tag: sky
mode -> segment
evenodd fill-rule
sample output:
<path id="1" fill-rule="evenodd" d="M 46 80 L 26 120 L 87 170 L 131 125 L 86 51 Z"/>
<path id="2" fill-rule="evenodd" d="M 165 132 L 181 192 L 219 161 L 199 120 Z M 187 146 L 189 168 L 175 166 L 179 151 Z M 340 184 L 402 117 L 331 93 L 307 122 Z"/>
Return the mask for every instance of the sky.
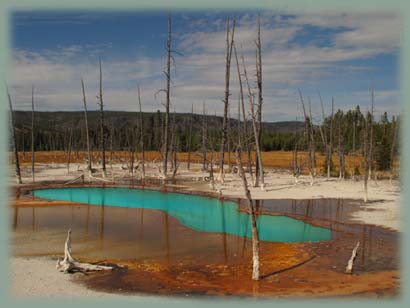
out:
<path id="1" fill-rule="evenodd" d="M 400 114 L 399 79 L 400 20 L 396 15 L 385 13 L 330 13 L 322 15 L 303 14 L 286 14 L 268 11 L 172 11 L 172 46 L 174 62 L 171 71 L 171 111 L 190 112 L 193 103 L 195 113 L 202 113 L 202 102 L 206 103 L 208 113 L 222 115 L 223 109 L 227 18 L 236 18 L 235 42 L 239 53 L 243 53 L 253 92 L 257 94 L 255 78 L 255 60 L 257 28 L 257 15 L 261 14 L 261 27 L 263 78 L 263 120 L 268 122 L 302 119 L 303 115 L 297 89 L 302 91 L 305 101 L 310 101 L 314 121 L 321 120 L 319 92 L 323 99 L 326 113 L 330 115 L 333 96 L 336 109 L 348 110 L 359 104 L 363 112 L 371 108 L 371 89 L 374 88 L 375 117 L 379 117 L 381 113 Z M 17 11 L 10 14 L 12 62 L 10 83 L 15 110 L 27 110 L 31 109 L 31 87 L 34 86 L 36 111 L 63 111 L 82 110 L 81 77 L 85 81 L 88 109 L 97 109 L 97 98 L 99 78 L 98 58 L 102 59 L 104 101 L 106 110 L 138 111 L 137 86 L 141 87 L 143 111 L 164 110 L 165 94 L 157 91 L 165 88 L 166 80 L 164 72 L 166 65 L 167 11 L 134 11 L 120 12 L 98 11 Z M 239 87 L 235 59 L 232 57 L 230 97 L 230 115 L 236 118 Z"/>

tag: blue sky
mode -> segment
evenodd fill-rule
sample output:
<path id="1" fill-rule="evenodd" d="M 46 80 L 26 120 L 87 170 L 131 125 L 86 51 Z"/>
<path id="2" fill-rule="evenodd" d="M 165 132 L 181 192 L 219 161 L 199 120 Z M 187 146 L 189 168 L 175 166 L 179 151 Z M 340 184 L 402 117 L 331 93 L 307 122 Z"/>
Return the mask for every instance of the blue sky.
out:
<path id="1" fill-rule="evenodd" d="M 105 100 L 107 110 L 137 110 L 136 97 L 138 83 L 142 88 L 144 111 L 162 110 L 163 96 L 153 94 L 165 86 L 164 70 L 166 59 L 167 12 L 155 11 L 106 12 L 84 11 L 21 11 L 11 14 L 11 42 L 13 61 L 11 83 L 16 109 L 29 109 L 31 101 L 31 84 L 35 87 L 37 110 L 82 110 L 82 100 L 80 78 L 85 80 L 89 109 L 97 109 L 96 96 L 98 89 L 98 57 L 102 56 Z M 375 106 L 377 115 L 385 111 L 392 114 L 400 113 L 399 94 L 399 65 L 400 21 L 397 16 L 384 13 L 361 14 L 335 13 L 323 15 L 299 14 L 279 14 L 274 12 L 262 11 L 262 52 L 264 89 L 264 121 L 294 120 L 302 117 L 297 92 L 298 87 L 312 103 L 312 113 L 316 119 L 321 117 L 318 95 L 319 90 L 330 113 L 330 97 L 334 96 L 337 109 L 349 109 L 359 104 L 364 111 L 370 107 L 370 88 L 375 87 Z M 224 94 L 225 28 L 226 18 L 235 16 L 237 21 L 235 40 L 239 50 L 243 51 L 246 61 L 248 74 L 254 88 L 256 22 L 258 12 L 201 11 L 197 12 L 172 12 L 173 49 L 179 52 L 174 54 L 176 66 L 172 70 L 171 109 L 180 112 L 189 112 L 192 102 L 199 113 L 204 99 L 210 114 L 221 114 L 223 110 L 222 99 Z M 238 93 L 238 84 L 234 59 L 231 74 L 231 115 L 235 116 Z"/>

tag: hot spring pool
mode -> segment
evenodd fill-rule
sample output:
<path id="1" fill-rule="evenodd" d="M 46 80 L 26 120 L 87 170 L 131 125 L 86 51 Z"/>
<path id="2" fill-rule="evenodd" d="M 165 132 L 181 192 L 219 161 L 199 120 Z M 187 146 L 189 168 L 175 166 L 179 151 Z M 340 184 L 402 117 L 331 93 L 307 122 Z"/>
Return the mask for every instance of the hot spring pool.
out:
<path id="1" fill-rule="evenodd" d="M 137 209 L 160 210 L 175 218 L 183 225 L 195 231 L 213 233 L 221 233 L 243 237 L 251 238 L 251 229 L 250 218 L 247 213 L 238 211 L 238 205 L 232 201 L 223 201 L 213 198 L 177 193 L 166 193 L 154 190 L 149 190 L 121 188 L 53 188 L 49 189 L 34 190 L 33 195 L 42 199 L 68 201 L 107 207 L 116 207 Z M 260 240 L 270 242 L 317 242 L 331 239 L 331 230 L 306 223 L 302 221 L 285 216 L 259 215 L 257 219 L 257 224 Z"/>

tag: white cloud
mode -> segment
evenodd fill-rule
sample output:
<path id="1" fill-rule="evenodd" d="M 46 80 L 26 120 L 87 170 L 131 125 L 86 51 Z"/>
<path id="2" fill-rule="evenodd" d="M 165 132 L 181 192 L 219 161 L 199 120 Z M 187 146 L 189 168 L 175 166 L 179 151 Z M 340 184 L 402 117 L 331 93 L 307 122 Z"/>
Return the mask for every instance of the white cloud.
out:
<path id="1" fill-rule="evenodd" d="M 301 15 L 285 18 L 277 15 L 263 14 L 262 20 L 263 69 L 265 110 L 264 120 L 283 118 L 293 119 L 300 116 L 296 90 L 298 86 L 320 88 L 322 78 L 342 78 L 342 71 L 344 77 L 373 68 L 353 65 L 342 66 L 337 64 L 341 61 L 357 60 L 397 51 L 399 44 L 399 23 L 396 17 L 388 14 L 364 15 L 341 14 L 337 15 Z M 16 109 L 27 109 L 27 104 L 31 99 L 31 84 L 35 86 L 39 110 L 73 110 L 82 108 L 82 99 L 80 79 L 84 77 L 90 108 L 96 108 L 96 95 L 98 91 L 98 55 L 103 50 L 113 46 L 109 43 L 105 45 L 83 45 L 61 46 L 57 49 L 34 52 L 23 50 L 15 50 L 12 81 L 16 105 Z M 176 50 L 181 51 L 185 56 L 176 56 L 176 74 L 172 69 L 173 83 L 171 100 L 177 111 L 184 112 L 190 109 L 192 102 L 202 107 L 202 101 L 206 100 L 209 112 L 221 114 L 224 87 L 226 36 L 224 19 L 199 19 L 189 28 L 191 32 L 177 35 Z M 136 110 L 136 87 L 139 82 L 143 90 L 144 110 L 151 111 L 162 109 L 163 95 L 154 100 L 154 93 L 165 86 L 165 78 L 162 72 L 165 65 L 165 59 L 147 56 L 122 60 L 103 60 L 104 95 L 107 109 L 116 110 Z M 240 52 L 242 46 L 246 58 L 248 75 L 254 88 L 255 62 L 256 14 L 245 14 L 239 19 L 235 35 L 235 40 Z M 290 43 L 297 33 L 307 25 L 335 29 L 344 27 L 344 31 L 335 33 L 330 46 L 320 47 L 312 43 L 303 46 L 296 42 Z M 232 58 L 231 85 L 232 109 L 235 114 L 238 88 L 235 58 Z M 357 93 L 347 93 L 338 101 L 348 107 L 352 100 L 365 103 L 364 96 Z M 397 95 L 388 95 L 386 90 L 379 98 L 397 105 Z M 212 31 L 203 31 L 207 27 L 211 27 Z"/>

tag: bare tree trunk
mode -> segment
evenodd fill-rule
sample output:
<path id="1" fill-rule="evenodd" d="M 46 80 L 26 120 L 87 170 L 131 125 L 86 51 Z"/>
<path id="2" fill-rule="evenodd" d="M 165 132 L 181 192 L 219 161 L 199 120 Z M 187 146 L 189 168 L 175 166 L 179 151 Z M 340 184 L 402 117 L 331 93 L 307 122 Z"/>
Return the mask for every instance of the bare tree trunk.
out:
<path id="1" fill-rule="evenodd" d="M 327 133 L 325 129 L 325 115 L 323 101 L 319 91 L 318 93 L 321 105 L 322 117 L 322 123 L 319 127 L 320 132 L 322 140 L 326 155 L 326 166 L 328 166 L 329 159 L 328 154 L 328 146 L 327 137 Z"/>
<path id="2" fill-rule="evenodd" d="M 364 143 L 364 202 L 367 203 L 368 199 L 368 161 L 369 157 L 368 148 L 368 140 L 369 136 L 368 127 L 368 121 L 366 117 L 365 117 L 364 121 L 365 121 Z"/>
<path id="3" fill-rule="evenodd" d="M 310 98 L 308 98 L 309 108 L 309 117 L 310 137 L 310 154 L 312 162 L 313 170 L 313 176 L 316 176 L 317 174 L 317 164 L 316 159 L 314 134 L 313 125 L 313 121 L 311 109 L 311 102 Z"/>
<path id="4" fill-rule="evenodd" d="M 25 133 L 23 128 L 22 130 L 22 150 L 23 160 L 25 160 Z"/>
<path id="5" fill-rule="evenodd" d="M 169 13 L 168 18 L 168 28 L 167 51 L 167 67 L 165 75 L 166 75 L 166 101 L 165 105 L 166 111 L 164 123 L 164 128 L 163 135 L 164 133 L 163 144 L 163 175 L 165 179 L 167 175 L 168 152 L 169 150 L 169 142 L 168 138 L 169 130 L 169 119 L 170 97 L 170 77 L 171 55 L 171 16 Z"/>
<path id="6" fill-rule="evenodd" d="M 326 129 L 325 128 L 326 117 L 325 116 L 325 109 L 324 109 L 322 97 L 319 92 L 320 105 L 322 110 L 322 125 L 319 126 L 321 136 L 322 136 L 323 145 L 325 150 L 326 155 L 326 159 L 327 177 L 329 180 L 330 176 L 331 156 L 330 144 L 327 135 L 328 134 Z M 332 120 L 333 118 L 333 97 L 332 99 Z M 331 137 L 331 129 L 329 129 L 329 140 Z"/>
<path id="7" fill-rule="evenodd" d="M 140 91 L 140 87 L 138 85 L 138 98 L 139 104 L 140 122 L 140 141 L 141 155 L 142 173 L 142 177 L 144 180 L 145 176 L 145 155 L 144 140 L 143 127 L 144 125 L 142 113 L 142 107 Z"/>
<path id="8" fill-rule="evenodd" d="M 172 123 L 171 142 L 171 152 L 172 158 L 171 162 L 172 170 L 172 178 L 174 178 L 177 172 L 178 167 L 177 160 L 177 140 L 176 117 L 176 113 L 174 109 Z"/>
<path id="9" fill-rule="evenodd" d="M 207 170 L 207 122 L 205 108 L 205 102 L 203 102 L 203 113 L 202 132 L 202 169 L 203 171 Z"/>
<path id="10" fill-rule="evenodd" d="M 298 136 L 297 131 L 295 126 L 294 136 L 295 136 L 293 155 L 293 173 L 295 181 L 295 184 L 297 184 L 300 173 L 300 169 L 298 163 Z"/>
<path id="11" fill-rule="evenodd" d="M 394 156 L 396 143 L 397 138 L 398 126 L 397 118 L 394 122 L 393 120 L 393 133 L 391 149 L 390 158 L 390 169 L 392 173 L 393 171 Z"/>
<path id="12" fill-rule="evenodd" d="M 134 168 L 134 153 L 132 137 L 133 136 L 133 132 L 130 133 L 127 129 L 127 136 L 126 136 L 128 144 L 128 161 L 129 161 L 128 165 L 129 175 L 130 173 L 133 178 Z"/>
<path id="13" fill-rule="evenodd" d="M 35 163 L 34 144 L 35 140 L 34 139 L 34 86 L 32 86 L 32 112 L 31 135 L 31 168 L 32 178 L 32 182 L 35 182 Z"/>
<path id="14" fill-rule="evenodd" d="M 81 79 L 82 88 L 83 96 L 84 109 L 85 121 L 86 134 L 87 152 L 87 157 L 88 161 L 87 162 L 87 169 L 90 170 L 91 170 L 92 166 L 92 162 L 91 155 L 90 146 L 89 133 L 88 122 L 87 105 L 86 101 L 85 88 L 83 79 Z"/>
<path id="15" fill-rule="evenodd" d="M 179 147 L 179 138 L 177 138 L 177 135 L 175 130 L 174 134 L 173 149 L 173 169 L 172 178 L 176 178 L 175 177 L 177 173 L 178 167 L 179 167 L 177 159 L 177 154 Z"/>
<path id="16" fill-rule="evenodd" d="M 211 183 L 211 187 L 214 192 L 215 189 L 215 182 L 213 170 L 214 165 L 213 164 L 213 156 L 214 148 L 212 143 L 211 148 L 210 166 L 209 175 Z"/>
<path id="17" fill-rule="evenodd" d="M 70 168 L 71 156 L 72 143 L 73 135 L 73 130 L 74 122 L 72 121 L 70 130 L 70 134 L 68 147 L 67 160 L 67 174 L 69 174 L 69 169 Z"/>
<path id="18" fill-rule="evenodd" d="M 245 147 L 247 152 L 247 168 L 251 176 L 252 181 L 253 183 L 253 174 L 251 162 L 251 149 L 248 138 L 248 131 L 247 120 L 246 116 L 244 98 L 242 81 L 239 62 L 236 48 L 236 44 L 234 42 L 233 48 L 234 46 L 234 52 L 237 66 L 238 84 L 239 82 L 240 97 L 242 109 L 243 125 L 243 132 L 245 137 L 244 142 Z"/>
<path id="19" fill-rule="evenodd" d="M 354 115 L 353 124 L 353 143 L 352 147 L 353 155 L 353 169 L 352 176 L 355 181 L 356 177 L 356 118 L 357 116 L 355 111 Z"/>
<path id="20" fill-rule="evenodd" d="M 331 171 L 332 158 L 333 148 L 333 126 L 334 108 L 334 100 L 332 96 L 332 106 L 331 121 L 329 133 L 329 144 L 328 149 L 327 172 L 327 178 L 329 179 L 331 175 L 330 173 Z"/>
<path id="21" fill-rule="evenodd" d="M 251 196 L 248 186 L 245 174 L 242 166 L 241 157 L 241 150 L 238 146 L 236 153 L 236 157 L 238 169 L 241 176 L 243 187 L 248 205 L 249 213 L 251 218 L 252 234 L 252 243 L 253 261 L 253 265 L 252 280 L 260 280 L 260 276 L 259 249 L 259 239 L 256 221 L 256 215 Z"/>
<path id="22" fill-rule="evenodd" d="M 341 123 L 343 116 L 341 116 L 338 120 L 338 146 L 339 164 L 339 179 L 343 179 L 344 177 L 344 168 L 345 170 L 344 163 L 344 152 L 342 147 L 341 134 Z"/>
<path id="23" fill-rule="evenodd" d="M 256 72 L 258 92 L 258 97 L 257 118 L 258 116 L 257 125 L 257 136 L 259 145 L 261 145 L 261 141 L 262 119 L 262 106 L 263 102 L 262 89 L 262 61 L 261 52 L 262 46 L 261 46 L 260 23 L 260 13 L 258 16 L 258 32 L 256 44 L 257 49 L 256 54 Z M 261 160 L 257 157 L 256 164 L 256 177 L 260 177 L 260 172 L 262 172 L 262 166 L 258 166 Z M 257 154 L 261 156 L 261 153 Z"/>
<path id="24" fill-rule="evenodd" d="M 248 90 L 249 102 L 251 112 L 251 116 L 254 136 L 256 152 L 256 158 L 258 162 L 260 170 L 259 177 L 255 175 L 255 187 L 258 186 L 259 182 L 257 182 L 259 179 L 261 189 L 264 190 L 264 175 L 262 162 L 261 155 L 259 140 L 258 136 L 257 121 L 256 115 L 254 109 L 254 101 L 249 82 L 247 75 L 246 67 L 244 58 L 242 53 L 242 58 L 244 70 L 244 75 Z"/>
<path id="25" fill-rule="evenodd" d="M 242 147 L 241 142 L 241 136 L 242 132 L 241 127 L 241 109 L 240 105 L 241 101 L 241 97 L 239 95 L 238 102 L 238 110 L 237 108 L 238 113 L 237 122 L 237 128 L 238 142 L 238 146 L 241 147 Z"/>
<path id="26" fill-rule="evenodd" d="M 373 125 L 374 105 L 374 90 L 372 87 L 371 94 L 371 111 L 370 124 L 369 122 L 370 127 L 370 131 L 369 150 L 369 166 L 368 177 L 370 181 L 372 175 L 373 159 Z"/>
<path id="27" fill-rule="evenodd" d="M 106 171 L 105 152 L 105 134 L 104 119 L 103 100 L 102 79 L 101 56 L 99 59 L 100 77 L 99 99 L 100 100 L 99 104 L 100 108 L 100 119 L 101 149 L 101 155 L 103 177 L 107 176 L 106 175 Z"/>
<path id="28" fill-rule="evenodd" d="M 309 172 L 311 180 L 311 187 L 313 184 L 313 164 L 311 152 L 311 148 L 312 148 L 311 144 L 311 140 L 309 132 L 309 121 L 311 121 L 311 119 L 308 119 L 307 115 L 303 98 L 302 94 L 300 89 L 298 90 L 302 106 L 304 115 L 305 123 L 305 134 L 308 142 L 309 160 Z"/>
<path id="29" fill-rule="evenodd" d="M 110 166 L 112 177 L 113 175 L 113 142 L 114 128 L 113 121 L 111 118 L 110 125 Z"/>
<path id="30" fill-rule="evenodd" d="M 229 39 L 230 31 L 229 20 L 228 18 L 226 25 L 226 58 L 225 81 L 225 85 L 224 108 L 224 112 L 222 130 L 222 136 L 220 152 L 220 173 L 219 177 L 222 182 L 224 181 L 224 155 L 227 139 L 227 132 L 228 118 L 227 120 L 229 101 L 229 93 L 230 71 L 230 66 L 232 51 L 234 37 L 235 25 L 235 19 L 233 20 L 232 33 L 230 40 Z"/>
<path id="31" fill-rule="evenodd" d="M 190 118 L 189 129 L 188 146 L 188 156 L 187 169 L 190 170 L 191 156 L 192 138 L 192 131 L 193 113 L 193 103 L 192 106 Z"/>
<path id="32" fill-rule="evenodd" d="M 257 158 L 258 164 L 259 162 L 260 174 L 259 173 L 260 184 L 261 190 L 264 190 L 264 174 L 262 162 L 260 146 L 258 138 L 257 129 L 256 114 L 255 116 L 253 108 L 252 106 L 251 108 L 252 116 L 252 120 L 253 128 L 255 139 L 255 143 Z M 253 100 L 251 103 L 253 107 L 253 102 Z"/>
<path id="33" fill-rule="evenodd" d="M 228 105 L 228 110 L 227 127 L 227 143 L 228 161 L 228 172 L 231 172 L 232 167 L 231 162 L 231 132 L 230 110 L 229 106 Z"/>
<path id="34" fill-rule="evenodd" d="M 15 163 L 16 179 L 18 184 L 22 184 L 23 183 L 21 178 L 20 165 L 19 161 L 17 145 L 16 138 L 16 132 L 14 122 L 14 118 L 12 104 L 12 100 L 7 86 L 6 84 L 6 89 L 9 103 L 11 128 L 13 143 L 14 153 L 15 159 Z"/>

